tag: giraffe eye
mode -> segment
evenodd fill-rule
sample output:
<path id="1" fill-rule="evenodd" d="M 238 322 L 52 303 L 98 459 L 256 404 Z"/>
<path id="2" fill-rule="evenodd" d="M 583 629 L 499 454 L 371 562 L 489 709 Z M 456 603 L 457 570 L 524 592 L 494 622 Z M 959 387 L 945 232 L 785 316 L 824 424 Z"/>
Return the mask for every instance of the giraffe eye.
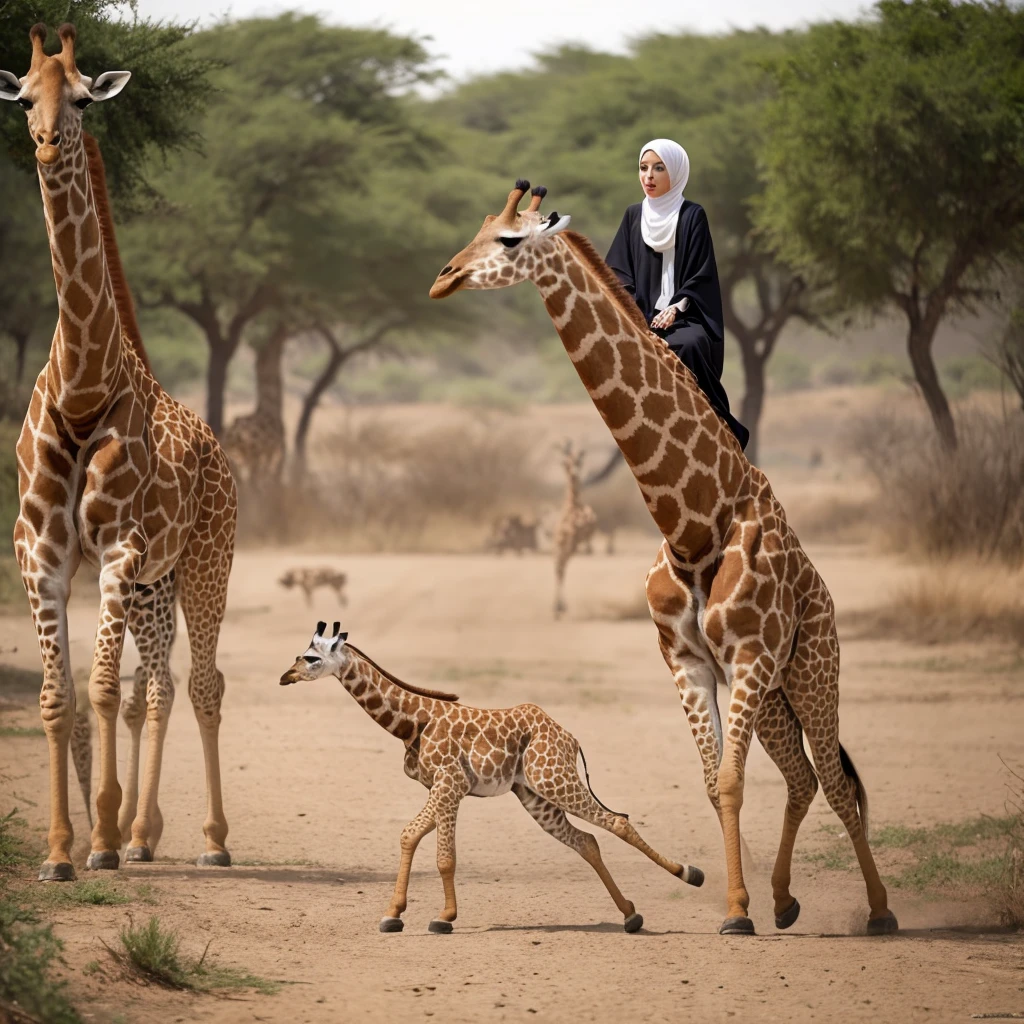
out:
<path id="1" fill-rule="evenodd" d="M 322 659 L 317 656 L 308 655 L 304 655 L 303 658 L 308 664 L 313 665 L 319 663 Z"/>
<path id="2" fill-rule="evenodd" d="M 24 97 L 19 97 L 17 102 L 25 111 L 32 109 L 33 105 L 32 101 Z"/>
<path id="3" fill-rule="evenodd" d="M 503 246 L 509 249 L 513 248 L 520 244 L 523 240 L 523 236 L 509 237 L 499 236 L 499 240 Z"/>
<path id="4" fill-rule="evenodd" d="M 84 97 L 79 99 L 75 103 L 76 107 L 82 110 L 86 109 L 93 101 L 90 97 Z"/>

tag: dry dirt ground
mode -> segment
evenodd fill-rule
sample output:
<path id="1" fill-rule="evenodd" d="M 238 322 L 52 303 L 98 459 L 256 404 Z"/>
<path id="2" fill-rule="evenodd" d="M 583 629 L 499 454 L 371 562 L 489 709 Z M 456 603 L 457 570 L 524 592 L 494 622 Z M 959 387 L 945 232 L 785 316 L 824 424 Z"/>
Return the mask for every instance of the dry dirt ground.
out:
<path id="1" fill-rule="evenodd" d="M 1024 937 L 999 933 L 988 908 L 965 900 L 938 901 L 891 890 L 902 932 L 893 938 L 864 938 L 866 902 L 860 875 L 827 870 L 805 857 L 833 840 L 839 823 L 819 794 L 802 830 L 793 877 L 804 914 L 790 933 L 774 932 L 769 879 L 785 800 L 782 779 L 759 746 L 752 748 L 743 818 L 756 938 L 720 937 L 725 881 L 720 831 L 704 793 L 697 755 L 649 621 L 601 618 L 607 603 L 637 593 L 655 547 L 644 541 L 613 557 L 578 558 L 569 566 L 569 617 L 557 625 L 550 619 L 551 563 L 541 557 L 359 556 L 326 559 L 349 573 L 350 606 L 342 611 L 321 591 L 311 607 L 273 582 L 286 567 L 311 562 L 309 552 L 242 552 L 236 563 L 219 660 L 227 678 L 221 752 L 233 868 L 202 870 L 190 866 L 201 849 L 204 788 L 199 734 L 186 697 L 187 645 L 180 641 L 173 660 L 179 687 L 167 744 L 160 801 L 166 825 L 156 864 L 123 868 L 124 876 L 152 883 L 154 906 L 62 908 L 52 916 L 66 947 L 66 975 L 86 1020 L 138 1022 L 333 1022 L 354 1020 L 553 1021 L 803 1020 L 962 1021 L 974 1013 L 1024 1012 Z M 607 833 L 599 836 L 608 867 L 647 922 L 640 934 L 628 935 L 597 877 L 579 857 L 541 832 L 512 796 L 463 803 L 458 832 L 459 919 L 451 937 L 426 933 L 443 900 L 429 836 L 417 855 L 404 934 L 381 935 L 376 927 L 393 885 L 400 830 L 424 802 L 425 792 L 402 774 L 401 745 L 371 722 L 333 679 L 281 689 L 277 677 L 304 648 L 317 618 L 342 618 L 353 639 L 386 667 L 411 681 L 458 690 L 467 703 L 496 707 L 530 700 L 541 704 L 583 742 L 596 794 L 609 806 L 626 810 L 653 847 L 707 871 L 703 889 L 685 886 Z M 925 825 L 1003 812 L 1003 772 L 997 754 L 1019 764 L 1024 756 L 1024 686 L 1020 663 L 1001 650 L 960 643 L 937 650 L 851 639 L 843 645 L 842 737 L 869 789 L 873 822 Z M 209 940 L 222 961 L 287 984 L 275 995 L 200 996 L 128 982 L 110 964 L 100 940 L 114 943 L 128 911 L 140 920 L 152 913 L 181 932 L 185 949 L 198 955 Z M 17 805 L 35 829 L 46 824 L 46 747 L 41 737 L 0 741 L 0 814 Z M 863 607 L 907 570 L 855 548 L 819 547 L 811 551 L 844 614 Z M 0 662 L 36 671 L 38 657 L 27 614 L 0 617 Z M 95 617 L 89 584 L 82 584 L 72 606 L 73 663 L 80 672 L 88 662 Z M 81 799 L 72 793 L 77 857 L 84 862 L 88 841 Z M 7 702 L 4 725 L 38 725 L 37 711 Z M 131 676 L 136 652 L 128 645 L 123 674 Z"/>

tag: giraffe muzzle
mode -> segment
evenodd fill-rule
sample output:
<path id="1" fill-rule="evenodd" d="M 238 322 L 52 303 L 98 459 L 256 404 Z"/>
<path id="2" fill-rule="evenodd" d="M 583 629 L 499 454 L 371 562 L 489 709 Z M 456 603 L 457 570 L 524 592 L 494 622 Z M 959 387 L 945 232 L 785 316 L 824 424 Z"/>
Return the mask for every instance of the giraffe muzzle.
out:
<path id="1" fill-rule="evenodd" d="M 284 673 L 280 679 L 280 685 L 283 686 L 293 684 L 299 682 L 299 677 L 295 674 L 294 670 L 289 670 Z"/>
<path id="2" fill-rule="evenodd" d="M 55 163 L 60 157 L 60 150 L 57 146 L 50 144 L 45 144 L 38 147 L 36 151 L 36 158 L 39 163 L 49 166 Z"/>
<path id="3" fill-rule="evenodd" d="M 446 298 L 460 288 L 466 279 L 465 273 L 448 265 L 439 274 L 429 293 L 430 298 L 435 299 Z"/>

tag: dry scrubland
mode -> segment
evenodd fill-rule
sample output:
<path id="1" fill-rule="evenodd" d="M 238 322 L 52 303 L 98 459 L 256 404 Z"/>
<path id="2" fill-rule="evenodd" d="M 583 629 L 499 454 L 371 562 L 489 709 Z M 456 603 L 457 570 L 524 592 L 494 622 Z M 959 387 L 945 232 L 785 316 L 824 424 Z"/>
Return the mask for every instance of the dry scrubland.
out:
<path id="1" fill-rule="evenodd" d="M 870 791 L 875 850 L 903 931 L 892 939 L 866 940 L 864 888 L 837 820 L 819 796 L 803 828 L 794 865 L 794 891 L 805 909 L 793 932 L 777 935 L 771 925 L 770 875 L 785 799 L 782 779 L 757 744 L 751 753 L 743 818 L 756 939 L 719 938 L 725 883 L 719 828 L 703 792 L 697 754 L 641 604 L 642 578 L 658 544 L 630 478 L 621 470 L 585 497 L 618 528 L 616 554 L 576 558 L 568 567 L 568 620 L 551 621 L 552 570 L 547 556 L 493 557 L 478 552 L 493 515 L 549 513 L 561 499 L 556 444 L 565 435 L 585 444 L 595 469 L 611 450 L 606 433 L 590 405 L 547 407 L 513 415 L 419 406 L 323 411 L 311 461 L 316 481 L 290 484 L 260 504 L 292 541 L 271 544 L 250 503 L 219 658 L 227 678 L 222 754 L 233 869 L 201 871 L 189 866 L 200 848 L 203 795 L 200 743 L 185 691 L 188 651 L 179 643 L 172 664 L 180 685 L 167 744 L 160 803 L 167 824 L 156 862 L 60 888 L 29 884 L 46 821 L 46 751 L 34 705 L 39 661 L 27 615 L 17 605 L 0 618 L 0 814 L 16 807 L 25 824 L 0 827 L 4 901 L 51 922 L 65 949 L 56 970 L 85 1020 L 130 1022 L 604 1020 L 748 1019 L 942 1021 L 1024 1010 L 1024 942 L 1004 925 L 1021 913 L 1021 836 L 1009 767 L 1024 764 L 1024 665 L 1020 645 L 1024 578 L 1012 565 L 1014 507 L 997 537 L 985 516 L 954 542 L 939 528 L 950 482 L 922 506 L 937 526 L 909 534 L 900 482 L 931 453 L 914 424 L 881 429 L 886 394 L 833 387 L 767 406 L 765 468 L 836 599 L 843 645 L 842 736 Z M 450 938 L 425 933 L 442 897 L 429 837 L 417 854 L 405 933 L 386 937 L 375 930 L 393 883 L 400 829 L 423 804 L 423 791 L 402 774 L 400 747 L 369 721 L 334 682 L 280 689 L 276 678 L 303 647 L 317 618 L 338 618 L 377 660 L 409 680 L 454 690 L 476 705 L 538 701 L 582 740 L 600 799 L 627 810 L 655 848 L 704 867 L 708 881 L 700 891 L 683 886 L 610 836 L 599 836 L 610 871 L 647 921 L 643 933 L 627 937 L 599 881 L 578 857 L 540 832 L 512 798 L 464 803 L 459 825 L 459 919 Z M 285 568 L 322 563 L 349 573 L 349 607 L 340 612 L 323 590 L 310 608 L 274 583 Z M 86 675 L 95 613 L 91 584 L 83 579 L 71 607 L 72 657 L 78 679 Z M 80 863 L 88 850 L 81 798 L 71 794 Z M 1011 476 L 982 502 L 997 508 L 1016 485 Z M 970 495 L 955 490 L 964 524 L 970 522 Z M 971 414 L 998 411 L 998 403 L 978 398 Z M 954 472 L 977 471 L 978 457 Z M 129 643 L 124 674 L 136 663 Z"/>

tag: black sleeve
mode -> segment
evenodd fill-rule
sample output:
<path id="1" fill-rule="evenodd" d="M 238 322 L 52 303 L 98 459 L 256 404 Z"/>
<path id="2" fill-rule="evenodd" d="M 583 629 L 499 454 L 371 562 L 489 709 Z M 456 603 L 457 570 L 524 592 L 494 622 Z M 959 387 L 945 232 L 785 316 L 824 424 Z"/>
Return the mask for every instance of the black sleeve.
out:
<path id="1" fill-rule="evenodd" d="M 623 217 L 621 224 L 611 244 L 605 261 L 619 279 L 623 286 L 634 299 L 636 294 L 635 277 L 630 240 L 631 229 L 628 209 Z"/>
<path id="2" fill-rule="evenodd" d="M 698 318 L 702 320 L 712 336 L 720 340 L 723 336 L 722 323 L 723 319 L 720 286 L 710 229 L 706 214 L 702 208 L 697 207 L 685 223 L 686 232 L 680 231 L 681 238 L 677 238 L 676 261 L 676 273 L 677 289 L 672 298 L 672 304 L 678 303 L 685 297 L 689 298 L 690 305 L 685 315 L 692 316 L 699 311 Z"/>

